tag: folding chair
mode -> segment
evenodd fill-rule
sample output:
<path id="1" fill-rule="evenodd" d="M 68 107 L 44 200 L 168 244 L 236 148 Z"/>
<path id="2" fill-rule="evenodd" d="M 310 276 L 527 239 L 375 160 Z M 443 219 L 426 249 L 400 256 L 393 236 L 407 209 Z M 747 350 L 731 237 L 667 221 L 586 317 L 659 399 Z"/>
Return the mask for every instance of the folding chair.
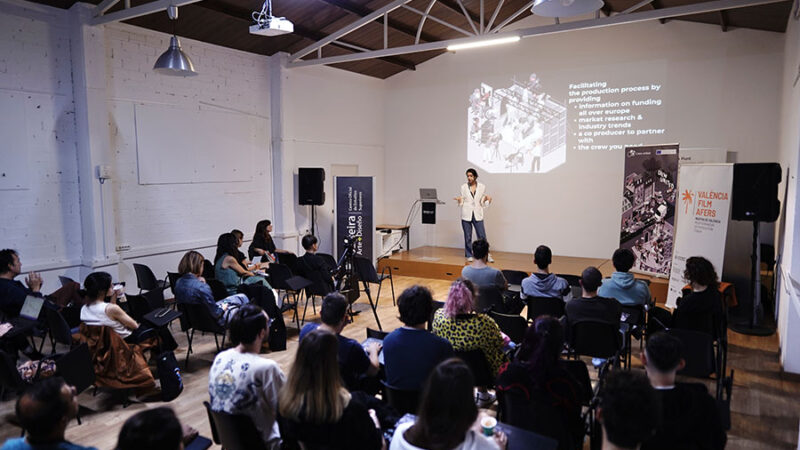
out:
<path id="1" fill-rule="evenodd" d="M 394 294 L 393 283 L 391 276 L 385 277 L 379 277 L 371 261 L 363 257 L 355 256 L 353 259 L 358 277 L 362 282 L 366 294 L 375 318 L 378 328 L 382 330 L 381 324 L 377 314 L 377 307 L 383 280 L 387 278 L 390 280 L 393 298 L 393 304 L 394 302 Z M 379 285 L 378 293 L 374 302 L 371 296 L 371 292 L 369 286 L 370 282 Z"/>
<path id="2" fill-rule="evenodd" d="M 210 312 L 208 306 L 204 304 L 187 304 L 178 304 L 178 308 L 186 317 L 185 321 L 181 321 L 182 329 L 184 324 L 188 327 L 184 330 L 187 335 L 188 346 L 186 356 L 185 369 L 188 369 L 189 355 L 193 352 L 192 345 L 195 331 L 208 332 L 213 334 L 217 351 L 218 352 L 224 348 L 227 330 L 225 326 L 220 325 Z M 220 334 L 222 337 L 221 344 L 218 338 Z"/>
<path id="3" fill-rule="evenodd" d="M 475 311 L 478 313 L 485 313 L 491 309 L 502 309 L 503 305 L 503 298 L 501 289 L 495 286 L 478 286 L 478 294 L 474 301 Z"/>
<path id="4" fill-rule="evenodd" d="M 509 315 L 490 310 L 489 313 L 490 317 L 496 322 L 502 332 L 506 334 L 514 343 L 520 344 L 524 338 L 528 325 L 528 321 L 523 317 L 519 315 Z"/>
<path id="5" fill-rule="evenodd" d="M 527 318 L 530 322 L 543 315 L 548 315 L 557 318 L 564 316 L 565 312 L 565 303 L 561 297 L 534 297 L 528 296 L 524 300 L 527 304 Z"/>
<path id="6" fill-rule="evenodd" d="M 203 404 L 206 409 L 214 442 L 220 445 L 226 450 L 266 450 L 266 446 L 264 443 L 258 430 L 249 416 L 241 414 L 230 414 L 219 411 L 213 411 L 209 403 L 205 400 Z"/>

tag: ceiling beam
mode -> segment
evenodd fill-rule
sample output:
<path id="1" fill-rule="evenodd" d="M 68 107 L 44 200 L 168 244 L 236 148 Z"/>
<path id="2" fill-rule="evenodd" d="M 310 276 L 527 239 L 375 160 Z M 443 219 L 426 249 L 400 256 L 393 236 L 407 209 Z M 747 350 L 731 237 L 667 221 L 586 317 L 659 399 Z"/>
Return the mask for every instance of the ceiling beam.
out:
<path id="1" fill-rule="evenodd" d="M 218 2 L 210 2 L 207 0 L 194 6 L 212 11 L 241 22 L 245 26 L 251 25 L 252 21 L 248 19 L 251 11 L 231 6 L 223 5 Z M 320 40 L 327 36 L 323 33 L 309 29 L 299 25 L 295 24 L 294 34 L 304 39 L 315 41 Z M 379 59 L 407 70 L 416 70 L 415 63 L 401 57 L 388 56 Z M 342 39 L 338 39 L 338 43 L 329 44 L 353 53 L 353 47 L 362 47 L 354 43 L 346 41 Z"/>
<path id="2" fill-rule="evenodd" d="M 319 0 L 325 3 L 361 17 L 365 17 L 372 13 L 372 10 L 347 0 Z M 395 20 L 388 19 L 387 22 L 388 27 L 413 38 L 416 37 L 416 31 L 410 26 Z M 428 42 L 436 41 L 440 39 L 440 38 L 425 32 L 421 33 L 421 40 Z M 383 17 L 380 17 L 375 21 L 383 26 L 384 21 Z"/>
<path id="3" fill-rule="evenodd" d="M 453 11 L 457 13 L 462 14 L 462 10 L 457 1 L 451 0 L 438 0 L 438 3 Z M 469 19 L 476 23 L 480 24 L 481 22 L 479 16 L 464 8 L 468 15 Z"/>
<path id="4" fill-rule="evenodd" d="M 715 12 L 722 10 L 742 8 L 782 2 L 786 0 L 714 0 L 706 2 L 627 14 L 619 14 L 607 17 L 589 19 L 552 25 L 546 25 L 493 34 L 488 38 L 493 39 L 516 36 L 524 38 L 580 30 L 600 28 L 617 25 Z M 482 41 L 487 39 L 484 35 L 477 37 L 454 39 L 415 45 L 405 46 L 341 56 L 314 59 L 290 62 L 287 67 L 297 67 L 324 64 L 332 64 L 381 57 L 445 49 L 450 45 Z"/>
<path id="5" fill-rule="evenodd" d="M 134 7 L 95 17 L 91 22 L 92 25 L 98 25 L 112 22 L 128 20 L 161 11 L 165 11 L 170 6 L 180 7 L 197 2 L 201 0 L 158 0 Z"/>
<path id="6" fill-rule="evenodd" d="M 660 0 L 654 0 L 651 4 L 654 9 L 654 10 L 663 9 L 663 5 Z M 663 25 L 669 20 L 665 18 L 662 18 L 658 21 Z"/>
<path id="7" fill-rule="evenodd" d="M 720 12 L 719 10 L 720 25 L 723 32 L 727 32 L 728 30 L 728 19 L 725 11 L 721 10 Z"/>

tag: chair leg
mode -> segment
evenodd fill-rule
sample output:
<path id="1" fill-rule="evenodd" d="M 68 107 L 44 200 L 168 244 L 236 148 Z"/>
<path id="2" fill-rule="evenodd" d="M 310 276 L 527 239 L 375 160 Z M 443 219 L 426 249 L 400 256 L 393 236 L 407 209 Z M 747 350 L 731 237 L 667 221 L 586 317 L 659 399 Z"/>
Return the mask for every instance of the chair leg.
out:
<path id="1" fill-rule="evenodd" d="M 364 285 L 365 289 L 364 289 L 366 293 L 372 310 L 378 327 L 380 331 L 382 331 L 382 327 L 379 320 L 376 309 L 376 304 L 374 304 L 371 295 L 368 283 L 365 282 Z"/>
<path id="2" fill-rule="evenodd" d="M 186 355 L 185 366 L 184 370 L 188 370 L 189 355 L 191 354 L 192 350 L 192 343 L 194 331 L 194 329 L 191 329 L 191 333 L 187 330 L 186 334 L 187 334 L 188 345 Z"/>
<path id="3" fill-rule="evenodd" d="M 395 292 L 393 284 L 393 278 L 391 273 L 391 269 L 389 269 L 389 277 L 391 290 L 393 302 L 393 306 L 396 306 L 396 301 Z"/>
<path id="4" fill-rule="evenodd" d="M 306 300 L 304 308 L 304 311 L 301 322 L 300 321 L 301 325 L 304 323 L 306 315 L 308 303 L 310 299 L 313 303 L 313 296 L 309 297 L 306 293 Z"/>
<path id="5" fill-rule="evenodd" d="M 379 284 L 378 282 L 378 289 L 375 300 L 375 307 L 377 308 L 379 301 L 382 285 L 383 280 L 381 280 Z"/>

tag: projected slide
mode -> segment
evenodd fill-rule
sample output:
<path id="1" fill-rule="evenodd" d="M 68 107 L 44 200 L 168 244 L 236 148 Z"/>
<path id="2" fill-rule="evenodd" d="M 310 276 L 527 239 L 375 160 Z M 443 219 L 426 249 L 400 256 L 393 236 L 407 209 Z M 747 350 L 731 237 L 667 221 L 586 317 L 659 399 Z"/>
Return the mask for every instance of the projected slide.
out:
<path id="1" fill-rule="evenodd" d="M 544 91 L 537 76 L 534 72 L 524 81 L 512 80 L 509 87 L 494 88 L 484 83 L 475 88 L 469 99 L 468 118 L 468 160 L 478 167 L 491 173 L 545 173 L 561 165 L 566 161 L 567 107 Z"/>

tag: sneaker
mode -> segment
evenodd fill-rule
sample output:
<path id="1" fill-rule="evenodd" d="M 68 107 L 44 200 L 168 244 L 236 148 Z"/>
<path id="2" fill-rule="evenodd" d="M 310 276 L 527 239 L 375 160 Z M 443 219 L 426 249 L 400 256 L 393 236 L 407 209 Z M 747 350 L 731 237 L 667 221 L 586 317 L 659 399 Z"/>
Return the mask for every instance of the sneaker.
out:
<path id="1" fill-rule="evenodd" d="M 484 409 L 489 407 L 494 404 L 496 400 L 495 394 L 487 393 L 483 396 L 479 391 L 476 395 L 476 404 L 479 408 Z"/>
<path id="2" fill-rule="evenodd" d="M 488 262 L 490 263 L 494 263 L 495 261 L 491 255 L 490 253 L 488 256 Z"/>
<path id="3" fill-rule="evenodd" d="M 467 262 L 471 262 L 470 263 L 474 261 L 474 258 L 472 257 L 468 257 L 467 260 Z"/>

